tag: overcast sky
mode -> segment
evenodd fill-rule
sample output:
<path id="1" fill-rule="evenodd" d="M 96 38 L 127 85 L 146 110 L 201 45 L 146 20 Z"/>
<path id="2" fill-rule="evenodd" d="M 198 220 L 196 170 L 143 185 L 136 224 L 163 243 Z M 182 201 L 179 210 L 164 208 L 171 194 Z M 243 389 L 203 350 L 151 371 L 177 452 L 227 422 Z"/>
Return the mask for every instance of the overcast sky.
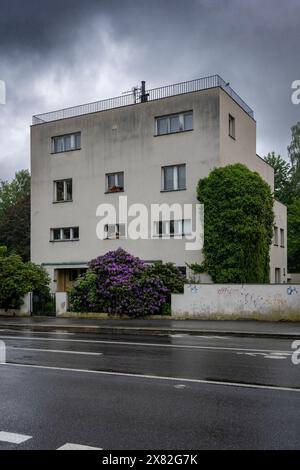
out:
<path id="1" fill-rule="evenodd" d="M 300 120 L 300 106 L 291 103 L 291 83 L 300 77 L 300 0 L 134 0 L 80 0 L 0 0 L 0 79 L 7 83 L 7 105 L 0 105 L 0 179 L 10 179 L 18 169 L 29 168 L 31 116 L 35 114 L 118 95 L 145 79 L 149 88 L 219 73 L 232 87 L 254 110 L 257 126 L 257 151 L 261 156 L 273 150 L 286 158 L 286 148 L 290 140 L 290 126 Z"/>

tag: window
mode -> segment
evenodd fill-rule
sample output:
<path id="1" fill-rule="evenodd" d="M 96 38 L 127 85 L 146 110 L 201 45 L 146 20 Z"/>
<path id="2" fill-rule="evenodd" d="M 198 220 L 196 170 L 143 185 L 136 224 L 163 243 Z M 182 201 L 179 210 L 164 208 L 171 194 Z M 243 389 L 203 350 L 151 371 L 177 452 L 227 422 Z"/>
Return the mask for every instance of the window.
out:
<path id="1" fill-rule="evenodd" d="M 156 135 L 162 135 L 179 132 L 191 130 L 193 129 L 193 111 L 188 112 L 166 116 L 156 118 Z"/>
<path id="2" fill-rule="evenodd" d="M 106 192 L 112 193 L 113 192 L 119 192 L 124 191 L 124 174 L 123 172 L 120 172 L 116 173 L 106 174 Z"/>
<path id="3" fill-rule="evenodd" d="M 233 138 L 234 140 L 235 138 L 235 118 L 233 116 L 229 114 L 229 136 Z"/>
<path id="4" fill-rule="evenodd" d="M 110 225 L 106 225 L 104 229 L 105 231 L 106 236 L 104 237 L 107 239 L 117 239 L 124 238 L 126 237 L 126 233 L 125 224 L 108 224 Z"/>
<path id="5" fill-rule="evenodd" d="M 284 248 L 285 245 L 284 240 L 284 229 L 280 229 L 280 246 Z"/>
<path id="6" fill-rule="evenodd" d="M 186 165 L 184 164 L 179 165 L 167 166 L 162 168 L 162 191 L 167 191 L 186 190 Z"/>
<path id="7" fill-rule="evenodd" d="M 274 229 L 274 245 L 277 246 L 278 246 L 278 227 L 275 226 Z"/>
<path id="8" fill-rule="evenodd" d="M 72 201 L 72 179 L 68 179 L 66 180 L 55 181 L 54 183 L 54 202 L 68 202 Z"/>
<path id="9" fill-rule="evenodd" d="M 79 132 L 77 133 L 60 136 L 54 137 L 52 139 L 52 153 L 58 153 L 65 152 L 73 150 L 77 150 L 81 148 L 81 133 Z"/>
<path id="10" fill-rule="evenodd" d="M 190 235 L 192 228 L 191 224 L 191 220 L 187 219 L 185 220 L 179 220 L 159 221 L 154 223 L 154 237 L 165 238 L 180 237 Z"/>
<path id="11" fill-rule="evenodd" d="M 277 284 L 281 283 L 281 269 L 279 268 L 275 268 L 275 283 Z"/>
<path id="12" fill-rule="evenodd" d="M 51 229 L 51 236 L 50 240 L 53 242 L 62 241 L 75 241 L 79 240 L 79 227 L 68 227 L 64 228 L 55 228 Z"/>

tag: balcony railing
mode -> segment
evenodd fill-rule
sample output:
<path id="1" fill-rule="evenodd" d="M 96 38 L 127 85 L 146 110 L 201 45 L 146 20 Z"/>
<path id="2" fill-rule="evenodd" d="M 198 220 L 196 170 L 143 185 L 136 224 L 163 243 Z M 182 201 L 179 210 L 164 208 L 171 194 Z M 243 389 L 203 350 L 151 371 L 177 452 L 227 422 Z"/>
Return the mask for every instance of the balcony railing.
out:
<path id="1" fill-rule="evenodd" d="M 211 76 L 171 85 L 153 89 L 146 90 L 148 101 L 153 101 L 177 95 L 199 91 L 217 87 L 221 88 L 234 100 L 240 105 L 243 110 L 253 118 L 254 114 L 253 111 L 228 84 L 218 75 Z M 136 104 L 141 102 L 143 98 L 140 90 L 138 89 L 130 93 L 104 100 L 72 107 L 33 116 L 33 124 L 39 124 L 83 115 Z"/>

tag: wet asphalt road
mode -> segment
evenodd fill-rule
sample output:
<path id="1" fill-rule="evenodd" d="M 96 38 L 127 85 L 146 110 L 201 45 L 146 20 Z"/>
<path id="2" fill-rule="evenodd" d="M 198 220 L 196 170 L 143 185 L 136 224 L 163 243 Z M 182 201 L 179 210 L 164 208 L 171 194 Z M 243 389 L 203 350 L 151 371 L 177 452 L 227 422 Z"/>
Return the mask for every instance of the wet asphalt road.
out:
<path id="1" fill-rule="evenodd" d="M 67 443 L 72 443 L 107 449 L 231 449 L 300 448 L 300 366 L 293 365 L 291 359 L 291 340 L 279 339 L 173 334 L 126 333 L 104 334 L 43 333 L 1 329 L 0 339 L 5 342 L 7 350 L 7 365 L 0 365 L 0 449 L 56 449 Z M 18 444 L 1 441 L 1 433 L 28 435 L 28 440 Z"/>

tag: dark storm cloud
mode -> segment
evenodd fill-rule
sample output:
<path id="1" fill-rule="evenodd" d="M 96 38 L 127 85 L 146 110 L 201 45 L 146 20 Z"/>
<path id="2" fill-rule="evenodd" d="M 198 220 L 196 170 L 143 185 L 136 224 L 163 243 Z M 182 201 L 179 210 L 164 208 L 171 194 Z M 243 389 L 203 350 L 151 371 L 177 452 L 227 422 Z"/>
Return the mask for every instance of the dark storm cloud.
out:
<path id="1" fill-rule="evenodd" d="M 112 96 L 128 89 L 142 79 L 146 79 L 150 87 L 217 73 L 230 81 L 232 86 L 254 110 L 258 125 L 258 150 L 261 154 L 274 150 L 285 155 L 290 135 L 289 127 L 300 118 L 300 106 L 291 105 L 291 82 L 300 78 L 300 35 L 299 30 L 300 2 L 296 0 L 201 0 L 188 0 L 184 2 L 175 0 L 132 1 L 70 0 L 0 0 L 0 79 L 7 81 L 7 106 L 0 107 L 0 178 L 12 176 L 15 169 L 28 166 L 29 144 L 29 127 L 31 114 Z"/>

